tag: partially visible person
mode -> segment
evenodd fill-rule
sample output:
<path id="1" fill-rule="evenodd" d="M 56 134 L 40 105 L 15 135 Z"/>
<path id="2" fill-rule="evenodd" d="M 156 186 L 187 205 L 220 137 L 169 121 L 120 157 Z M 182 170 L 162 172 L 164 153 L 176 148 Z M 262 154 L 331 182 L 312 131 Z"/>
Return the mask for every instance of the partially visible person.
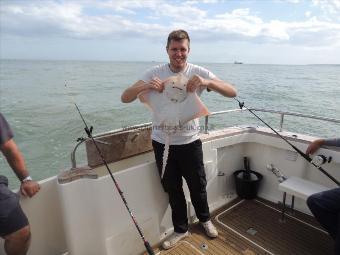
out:
<path id="1" fill-rule="evenodd" d="M 333 254 L 340 255 L 340 188 L 336 188 L 329 190 L 325 191 L 311 195 L 307 200 L 307 204 L 309 208 L 315 217 L 319 222 L 327 231 L 330 235 L 335 241 L 335 253 Z M 312 154 L 316 152 L 322 145 L 340 147 L 340 137 L 335 139 L 318 139 L 312 142 L 308 147 L 305 154 Z"/>
<path id="2" fill-rule="evenodd" d="M 4 247 L 7 255 L 26 255 L 29 248 L 31 237 L 30 228 L 28 220 L 19 203 L 19 196 L 8 189 L 8 179 L 4 176 L 0 175 L 0 236 L 5 240 Z M 27 169 L 26 168 L 24 159 L 19 149 L 13 139 L 13 133 L 9 125 L 4 116 L 0 112 L 0 149 L 13 171 L 21 182 L 20 191 L 23 196 L 33 197 L 40 189 L 40 187 L 38 183 L 32 180 Z"/>

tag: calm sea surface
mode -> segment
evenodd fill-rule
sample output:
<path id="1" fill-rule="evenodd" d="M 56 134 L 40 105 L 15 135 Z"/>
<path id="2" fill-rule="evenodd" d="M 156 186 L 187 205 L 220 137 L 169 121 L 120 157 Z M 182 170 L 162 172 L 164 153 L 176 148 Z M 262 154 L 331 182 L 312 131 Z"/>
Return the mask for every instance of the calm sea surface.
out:
<path id="1" fill-rule="evenodd" d="M 90 125 L 94 126 L 94 134 L 149 121 L 151 120 L 149 111 L 140 103 L 136 101 L 130 104 L 120 103 L 120 96 L 123 90 L 140 78 L 144 70 L 158 63 L 146 62 L 102 62 L 80 61 L 40 61 L 0 60 L 0 110 L 7 118 L 15 133 L 15 139 L 25 157 L 28 168 L 34 178 L 40 180 L 57 174 L 61 171 L 70 167 L 70 155 L 78 137 L 85 136 L 81 120 L 71 100 L 75 100 Z M 340 119 L 340 65 L 305 65 L 307 66 L 228 64 L 196 63 L 208 68 L 219 77 L 235 85 L 241 98 L 248 107 L 266 108 L 276 110 L 289 111 Z M 292 117 L 285 117 L 284 129 L 324 137 L 339 136 L 340 126 L 326 122 Z M 248 112 L 216 116 L 211 119 L 212 128 L 219 128 L 225 125 L 262 125 L 259 121 Z M 222 97 L 212 92 L 204 92 L 202 98 L 211 112 L 238 108 L 234 100 Z M 0 173 L 9 177 L 12 188 L 19 186 L 16 178 L 1 155 L 0 160 Z M 258 114 L 271 125 L 278 128 L 279 115 Z M 78 163 L 85 163 L 84 149 L 79 149 L 77 156 Z"/>

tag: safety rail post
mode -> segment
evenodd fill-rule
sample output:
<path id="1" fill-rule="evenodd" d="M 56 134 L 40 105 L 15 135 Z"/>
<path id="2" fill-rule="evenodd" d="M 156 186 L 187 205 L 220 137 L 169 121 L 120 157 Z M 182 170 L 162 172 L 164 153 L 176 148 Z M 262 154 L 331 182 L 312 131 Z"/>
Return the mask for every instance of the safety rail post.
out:
<path id="1" fill-rule="evenodd" d="M 284 117 L 284 113 L 280 113 L 280 121 L 279 132 L 282 132 L 283 128 Z"/>
<path id="2" fill-rule="evenodd" d="M 208 134 L 208 126 L 209 116 L 207 116 L 209 115 L 205 116 L 205 122 L 204 133 L 207 134 Z"/>
<path id="3" fill-rule="evenodd" d="M 71 154 L 71 159 L 72 169 L 76 169 L 77 167 L 76 158 L 75 154 L 76 155 L 77 148 L 87 139 L 83 138 L 80 138 L 79 142 L 76 145 Z"/>

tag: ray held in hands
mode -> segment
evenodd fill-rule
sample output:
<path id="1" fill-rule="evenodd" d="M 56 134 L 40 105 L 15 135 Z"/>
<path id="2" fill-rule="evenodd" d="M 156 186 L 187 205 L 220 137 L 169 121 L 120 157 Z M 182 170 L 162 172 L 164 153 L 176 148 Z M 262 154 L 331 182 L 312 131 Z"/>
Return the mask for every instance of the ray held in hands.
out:
<path id="1" fill-rule="evenodd" d="M 145 103 L 151 110 L 154 116 L 155 123 L 153 128 L 161 128 L 167 135 L 164 148 L 161 178 L 163 178 L 169 153 L 169 148 L 171 136 L 183 128 L 189 128 L 185 124 L 189 121 L 209 114 L 207 107 L 202 102 L 196 93 L 197 92 L 187 92 L 187 88 L 188 78 L 182 74 L 178 74 L 178 75 L 170 77 L 163 82 L 164 86 L 164 89 L 162 93 L 154 90 L 148 90 L 143 92 L 138 96 L 141 102 Z"/>
<path id="2" fill-rule="evenodd" d="M 181 129 L 183 125 L 189 121 L 204 116 L 209 115 L 209 111 L 195 92 L 188 92 L 186 87 L 188 80 L 188 78 L 182 74 L 170 77 L 164 81 L 164 89 L 162 93 L 160 93 L 154 90 L 150 90 L 144 91 L 138 96 L 141 102 L 145 103 L 151 110 L 155 116 L 159 123 L 155 123 L 156 128 L 161 128 L 168 133 L 175 133 L 177 129 Z"/>

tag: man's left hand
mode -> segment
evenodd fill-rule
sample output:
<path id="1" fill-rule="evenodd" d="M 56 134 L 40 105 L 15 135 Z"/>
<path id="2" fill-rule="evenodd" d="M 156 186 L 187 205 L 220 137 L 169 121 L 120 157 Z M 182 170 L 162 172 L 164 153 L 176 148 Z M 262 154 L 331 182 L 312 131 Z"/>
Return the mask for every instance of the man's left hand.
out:
<path id="1" fill-rule="evenodd" d="M 187 91 L 190 92 L 195 92 L 199 86 L 206 86 L 208 85 L 208 81 L 207 80 L 203 78 L 198 75 L 195 75 L 188 81 L 187 86 Z"/>
<path id="2" fill-rule="evenodd" d="M 21 184 L 20 189 L 21 194 L 26 197 L 32 197 L 40 190 L 40 186 L 37 182 L 33 181 L 26 181 Z"/>

